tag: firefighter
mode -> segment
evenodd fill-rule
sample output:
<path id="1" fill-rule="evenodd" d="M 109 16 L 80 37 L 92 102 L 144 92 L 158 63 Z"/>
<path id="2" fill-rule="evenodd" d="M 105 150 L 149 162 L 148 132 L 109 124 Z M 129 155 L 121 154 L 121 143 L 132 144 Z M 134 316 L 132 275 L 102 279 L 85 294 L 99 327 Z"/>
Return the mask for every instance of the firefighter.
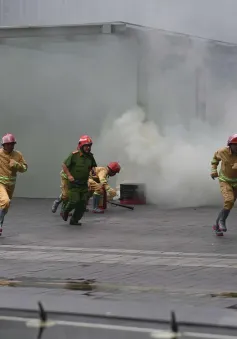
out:
<path id="1" fill-rule="evenodd" d="M 67 221 L 70 212 L 74 210 L 73 214 L 70 220 L 70 225 L 81 225 L 80 221 L 86 209 L 86 205 L 88 200 L 88 196 L 89 190 L 88 183 L 89 175 L 91 171 L 96 164 L 95 160 L 91 152 L 92 139 L 88 136 L 82 136 L 79 141 L 78 149 L 70 154 L 67 159 L 63 162 L 62 166 L 63 172 L 67 175 L 68 185 L 68 197 L 66 201 L 63 201 L 63 208 L 62 217 L 64 221 Z"/>
<path id="2" fill-rule="evenodd" d="M 0 150 L 0 236 L 2 233 L 2 228 L 5 216 L 8 211 L 10 204 L 11 199 L 12 199 L 15 187 L 17 176 L 17 172 L 23 173 L 27 171 L 28 166 L 22 155 L 19 151 L 14 150 L 16 144 L 16 140 L 13 135 L 8 133 L 2 137 L 2 147 Z"/>
<path id="3" fill-rule="evenodd" d="M 101 209 L 99 207 L 100 200 L 103 193 L 103 188 L 105 189 L 107 196 L 107 200 L 112 200 L 116 195 L 116 191 L 108 185 L 108 178 L 114 176 L 118 173 L 119 173 L 121 168 L 118 162 L 111 162 L 105 167 L 96 167 L 94 170 L 94 176 L 92 172 L 90 175 L 89 181 L 90 189 L 93 193 L 93 212 L 96 213 L 103 213 L 105 212 Z"/>
<path id="4" fill-rule="evenodd" d="M 55 213 L 62 202 L 62 201 L 66 201 L 68 197 L 68 180 L 67 175 L 63 170 L 60 172 L 61 182 L 61 186 L 60 184 L 61 192 L 61 193 L 58 198 L 54 201 L 51 209 L 53 213 Z M 78 143 L 77 150 L 80 150 L 80 146 L 81 146 L 85 139 L 89 138 L 91 140 L 91 144 L 88 144 L 89 147 L 90 145 L 90 154 L 93 155 L 91 152 L 92 143 L 92 139 L 87 135 L 82 135 L 84 136 L 81 136 Z M 95 161 L 94 162 L 94 166 L 92 167 L 96 167 L 97 165 Z"/>
<path id="5" fill-rule="evenodd" d="M 237 134 L 233 134 L 235 135 L 230 136 L 227 143 L 227 146 L 216 151 L 211 162 L 212 169 L 211 174 L 212 179 L 219 178 L 220 189 L 223 197 L 224 202 L 223 207 L 219 214 L 217 218 L 216 223 L 213 227 L 217 235 L 223 235 L 223 232 L 227 232 L 226 221 L 230 212 L 234 205 L 235 201 L 237 197 Z M 218 173 L 217 169 L 220 162 L 221 162 L 221 167 L 219 173 Z"/>

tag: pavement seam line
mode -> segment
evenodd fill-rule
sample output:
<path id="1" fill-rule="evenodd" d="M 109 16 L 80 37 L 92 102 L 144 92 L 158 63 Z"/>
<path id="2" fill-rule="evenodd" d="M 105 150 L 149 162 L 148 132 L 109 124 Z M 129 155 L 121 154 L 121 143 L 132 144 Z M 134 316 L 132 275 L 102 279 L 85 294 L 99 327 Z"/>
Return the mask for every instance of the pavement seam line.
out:
<path id="1" fill-rule="evenodd" d="M 162 286 L 147 286 L 125 285 L 106 283 L 96 283 L 88 281 L 79 281 L 75 280 L 63 281 L 51 281 L 51 282 L 40 280 L 42 281 L 34 281 L 12 280 L 2 279 L 0 282 L 0 287 L 26 287 L 49 288 L 55 288 L 62 289 L 83 291 L 104 292 L 140 292 L 155 293 L 164 292 L 174 294 L 179 293 L 187 295 L 198 295 L 216 297 L 237 298 L 237 292 L 229 291 L 220 291 L 198 290 L 176 289 L 172 289 L 166 288 Z"/>
<path id="2" fill-rule="evenodd" d="M 207 257 L 214 258 L 237 258 L 237 254 L 229 254 L 209 253 L 205 253 L 183 252 L 175 252 L 148 250 L 137 250 L 119 249 L 103 248 L 99 248 L 69 247 L 57 246 L 49 247 L 51 246 L 31 245 L 1 245 L 1 249 L 7 248 L 15 250 L 19 249 L 38 250 L 52 252 L 58 251 L 73 252 L 77 253 L 84 252 L 89 252 L 94 253 L 98 252 L 105 253 L 116 253 L 124 255 L 125 254 L 149 255 L 154 256 L 168 256 L 175 257 L 179 256 L 184 257 L 202 257 L 209 258 Z"/>

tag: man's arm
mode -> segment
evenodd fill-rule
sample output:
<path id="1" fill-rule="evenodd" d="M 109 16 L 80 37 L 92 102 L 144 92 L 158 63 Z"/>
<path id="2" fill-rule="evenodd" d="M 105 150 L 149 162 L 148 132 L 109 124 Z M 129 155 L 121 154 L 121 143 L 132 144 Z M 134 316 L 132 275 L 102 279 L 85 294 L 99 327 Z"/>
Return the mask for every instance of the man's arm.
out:
<path id="1" fill-rule="evenodd" d="M 215 152 L 211 162 L 211 176 L 213 179 L 219 176 L 218 175 L 217 169 L 219 164 L 221 160 L 221 158 L 219 150 Z"/>
<path id="2" fill-rule="evenodd" d="M 95 160 L 93 154 L 92 156 L 92 164 L 91 175 L 94 176 L 95 176 L 95 169 L 97 166 L 97 164 Z"/>
<path id="3" fill-rule="evenodd" d="M 23 173 L 27 171 L 28 167 L 28 166 L 22 154 L 20 152 L 19 154 L 20 156 L 18 162 L 16 160 L 12 159 L 10 161 L 10 166 L 11 168 L 15 168 L 17 172 Z"/>
<path id="4" fill-rule="evenodd" d="M 106 185 L 108 181 L 108 171 L 104 166 L 103 168 L 99 168 L 99 170 L 97 174 L 98 177 L 101 184 Z"/>
<path id="5" fill-rule="evenodd" d="M 92 167 L 97 167 L 97 164 L 95 160 L 93 154 L 92 156 Z"/>
<path id="6" fill-rule="evenodd" d="M 115 196 L 116 196 L 116 191 L 109 185 L 108 184 L 108 172 L 107 168 L 104 168 L 99 171 L 98 176 L 100 182 L 104 187 L 108 195 L 109 200 Z"/>
<path id="7" fill-rule="evenodd" d="M 72 181 L 70 182 L 74 181 L 74 179 L 70 172 L 70 169 L 72 162 L 73 153 L 71 153 L 64 161 L 62 165 L 62 168 L 65 173 L 67 176 L 69 181 Z"/>

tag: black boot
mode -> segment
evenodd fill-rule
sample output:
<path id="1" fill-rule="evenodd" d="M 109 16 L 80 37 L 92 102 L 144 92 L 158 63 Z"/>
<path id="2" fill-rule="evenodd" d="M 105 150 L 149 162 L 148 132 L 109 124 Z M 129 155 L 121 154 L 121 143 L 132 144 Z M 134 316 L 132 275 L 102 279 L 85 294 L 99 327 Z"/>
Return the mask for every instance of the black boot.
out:
<path id="1" fill-rule="evenodd" d="M 218 220 L 217 224 L 221 232 L 226 232 L 227 230 L 226 224 L 226 220 L 230 212 L 230 210 L 224 209 L 223 208 L 219 215 L 217 220 Z"/>
<path id="2" fill-rule="evenodd" d="M 61 197 L 58 197 L 54 202 L 51 209 L 53 214 L 54 213 L 57 211 L 58 207 L 61 203 L 62 201 Z"/>
<path id="3" fill-rule="evenodd" d="M 2 234 L 2 230 L 4 219 L 6 212 L 6 210 L 0 209 L 0 237 Z"/>
<path id="4" fill-rule="evenodd" d="M 70 225 L 72 225 L 81 226 L 82 224 L 78 221 L 77 221 L 72 218 L 70 220 Z"/>
<path id="5" fill-rule="evenodd" d="M 82 225 L 80 221 L 82 218 L 86 210 L 86 201 L 79 201 L 76 206 L 72 216 L 70 220 L 70 225 L 75 225 L 80 226 Z"/>

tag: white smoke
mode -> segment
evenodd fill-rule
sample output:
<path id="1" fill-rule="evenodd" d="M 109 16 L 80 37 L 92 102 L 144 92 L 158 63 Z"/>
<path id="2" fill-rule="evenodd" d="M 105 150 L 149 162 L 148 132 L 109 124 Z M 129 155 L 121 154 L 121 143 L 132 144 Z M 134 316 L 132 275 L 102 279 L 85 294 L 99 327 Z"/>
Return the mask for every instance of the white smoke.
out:
<path id="1" fill-rule="evenodd" d="M 189 131 L 185 130 L 182 126 L 177 126 L 167 127 L 164 131 L 164 136 L 159 131 L 159 126 L 153 121 L 145 121 L 146 114 L 141 108 L 137 107 L 126 112 L 102 132 L 99 142 L 98 147 L 105 150 L 104 158 L 108 161 L 114 161 L 119 160 L 123 169 L 117 178 L 117 184 L 126 183 L 146 183 L 148 201 L 156 204 L 160 206 L 171 207 L 188 207 L 210 205 L 214 205 L 220 202 L 220 196 L 219 192 L 218 181 L 214 182 L 210 177 L 210 164 L 214 151 L 220 146 L 219 137 L 221 130 L 217 131 L 198 120 L 194 121 Z"/>
<path id="2" fill-rule="evenodd" d="M 30 40 L 8 41 L 6 45 L 0 45 L 1 63 L 0 73 L 3 80 L 0 89 L 1 116 L 4 123 L 0 126 L 1 135 L 8 131 L 15 133 L 31 170 L 27 175 L 19 178 L 19 188 L 20 196 L 35 197 L 51 197 L 59 193 L 58 175 L 62 161 L 75 146 L 80 134 L 90 134 L 94 141 L 93 152 L 99 165 L 104 165 L 109 161 L 120 160 L 123 170 L 116 178 L 118 184 L 124 181 L 146 183 L 148 200 L 160 206 L 179 207 L 217 204 L 221 200 L 218 184 L 210 179 L 210 162 L 215 150 L 225 144 L 229 134 L 236 133 L 237 119 L 236 110 L 237 68 L 236 57 L 233 46 L 227 53 L 223 47 L 214 48 L 185 37 L 173 36 L 150 30 L 143 32 L 139 30 L 125 36 L 101 35 L 95 39 L 82 36 L 78 42 L 49 42 L 42 40 Z M 207 106 L 204 114 L 196 114 L 195 101 L 195 82 L 197 69 L 201 69 L 200 80 L 200 101 L 205 100 Z M 40 166 L 46 159 L 50 159 L 47 166 Z M 45 177 L 50 178 L 48 185 L 44 185 Z M 136 103 L 143 104 L 144 110 L 139 109 Z M 103 128 L 98 137 L 102 124 Z"/>
<path id="3" fill-rule="evenodd" d="M 237 67 L 232 50 L 225 46 L 218 46 L 195 39 L 176 36 L 167 36 L 154 30 L 146 33 L 140 41 L 139 50 L 139 56 L 142 60 L 138 68 L 141 72 L 138 78 L 138 103 L 145 107 L 137 106 L 128 110 L 113 121 L 107 122 L 96 145 L 101 162 L 120 160 L 123 170 L 117 178 L 117 184 L 125 182 L 146 184 L 148 201 L 160 206 L 175 207 L 213 206 L 221 203 L 218 180 L 214 181 L 210 178 L 211 162 L 214 152 L 219 148 L 225 146 L 229 134 L 236 133 L 237 117 L 235 110 L 237 86 L 236 78 Z"/>

